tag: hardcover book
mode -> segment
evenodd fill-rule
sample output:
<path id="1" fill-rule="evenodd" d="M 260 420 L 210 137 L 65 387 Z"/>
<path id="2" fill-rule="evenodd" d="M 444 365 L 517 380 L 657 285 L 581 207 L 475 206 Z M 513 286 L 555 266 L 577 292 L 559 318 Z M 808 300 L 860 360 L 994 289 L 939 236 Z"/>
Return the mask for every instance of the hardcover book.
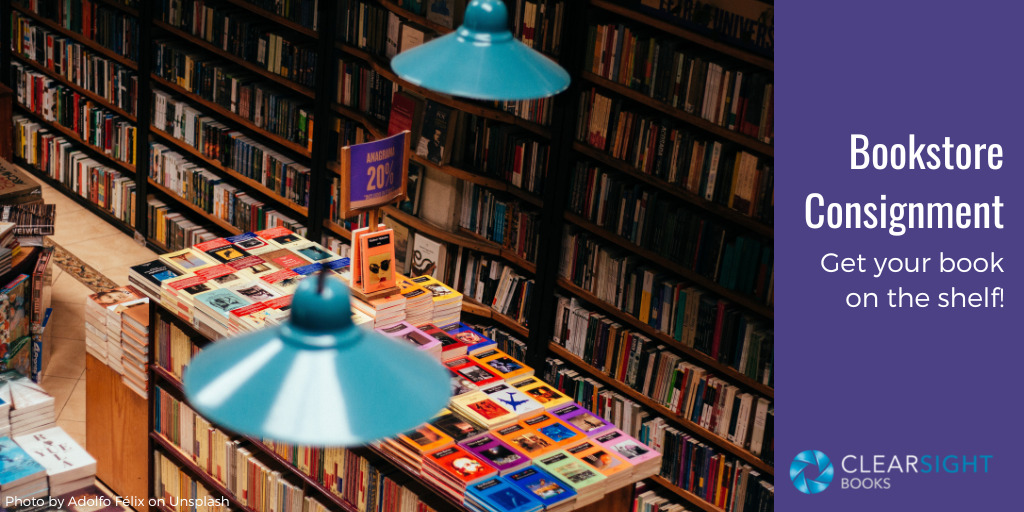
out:
<path id="1" fill-rule="evenodd" d="M 443 104 L 427 100 L 422 129 L 416 149 L 416 155 L 425 158 L 434 164 L 441 165 L 447 163 L 450 159 L 449 151 L 451 147 L 454 135 L 453 123 L 454 117 L 453 109 Z"/>

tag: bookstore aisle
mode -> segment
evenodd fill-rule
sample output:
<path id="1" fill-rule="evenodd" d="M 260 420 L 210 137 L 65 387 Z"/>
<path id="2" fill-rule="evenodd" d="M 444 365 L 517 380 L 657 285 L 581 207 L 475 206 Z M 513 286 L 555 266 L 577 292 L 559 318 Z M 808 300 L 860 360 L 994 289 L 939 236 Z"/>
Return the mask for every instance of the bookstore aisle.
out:
<path id="1" fill-rule="evenodd" d="M 52 277 L 51 320 L 47 328 L 47 337 L 53 344 L 53 350 L 41 381 L 42 386 L 55 397 L 57 423 L 83 447 L 86 443 L 86 405 L 84 309 L 86 297 L 95 292 L 80 280 L 104 287 L 104 277 L 119 285 L 127 285 L 127 270 L 130 266 L 156 258 L 156 253 L 136 244 L 133 239 L 45 183 L 40 183 L 46 204 L 56 204 L 55 234 L 50 238 L 62 251 L 58 250 L 57 260 L 51 265 Z M 72 255 L 90 268 L 76 267 L 67 254 Z"/>

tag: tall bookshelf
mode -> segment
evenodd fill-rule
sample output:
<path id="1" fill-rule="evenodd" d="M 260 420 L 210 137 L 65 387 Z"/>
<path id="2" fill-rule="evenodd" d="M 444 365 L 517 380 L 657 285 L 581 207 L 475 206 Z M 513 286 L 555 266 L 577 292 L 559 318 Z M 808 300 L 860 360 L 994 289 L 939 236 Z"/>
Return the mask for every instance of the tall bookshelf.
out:
<path id="1" fill-rule="evenodd" d="M 386 29 L 389 16 L 433 38 L 452 29 L 408 8 L 403 0 L 338 1 L 282 4 L 279 12 L 269 10 L 276 3 L 242 0 L 184 2 L 249 21 L 316 56 L 315 64 L 306 60 L 302 81 L 207 37 L 164 12 L 168 2 L 93 0 L 80 3 L 119 13 L 137 22 L 133 51 L 116 51 L 27 8 L 27 0 L 0 0 L 0 6 L 134 73 L 139 97 L 133 109 L 124 109 L 39 62 L 14 54 L 10 44 L 3 44 L 3 79 L 11 82 L 10 63 L 43 76 L 130 123 L 135 130 L 135 165 L 120 161 L 59 124 L 46 121 L 38 113 L 18 105 L 14 112 L 69 140 L 73 147 L 131 180 L 134 188 L 133 220 L 113 213 L 21 161 L 25 167 L 142 243 L 164 253 L 170 248 L 158 239 L 151 199 L 216 236 L 246 232 L 248 227 L 216 215 L 208 201 L 184 198 L 185 186 L 172 187 L 154 176 L 153 160 L 155 143 L 181 156 L 179 160 L 206 170 L 207 175 L 303 226 L 310 240 L 331 237 L 346 242 L 363 219 L 339 219 L 331 217 L 332 185 L 338 172 L 338 146 L 387 136 L 391 90 L 386 84 L 447 108 L 490 128 L 498 127 L 546 148 L 546 176 L 540 189 L 514 185 L 499 170 L 483 168 L 463 143 L 463 155 L 439 164 L 414 153 L 411 161 L 434 175 L 453 179 L 464 192 L 472 187 L 533 215 L 535 244 L 532 257 L 462 226 L 460 217 L 446 227 L 394 205 L 383 208 L 388 220 L 447 245 L 451 253 L 506 265 L 532 288 L 520 312 L 500 311 L 467 295 L 462 314 L 473 323 L 490 325 L 520 341 L 525 361 L 533 367 L 575 371 L 580 380 L 564 384 L 579 394 L 611 394 L 637 411 L 690 435 L 734 463 L 747 465 L 769 484 L 775 479 L 767 446 L 758 455 L 647 394 L 591 354 L 559 340 L 558 298 L 575 299 L 581 307 L 647 340 L 648 346 L 701 369 L 742 393 L 773 402 L 772 378 L 755 364 L 742 367 L 690 339 L 668 331 L 618 305 L 588 280 L 562 271 L 566 229 L 604 253 L 625 256 L 667 281 L 683 283 L 731 315 L 726 318 L 770 332 L 774 325 L 770 276 L 773 235 L 770 174 L 775 164 L 770 128 L 729 126 L 728 109 L 719 107 L 719 117 L 653 93 L 643 74 L 625 78 L 594 65 L 593 27 L 605 24 L 629 28 L 631 38 L 654 38 L 663 48 L 723 66 L 725 70 L 758 77 L 760 87 L 774 82 L 772 58 L 743 49 L 644 10 L 638 2 L 582 1 L 507 1 L 516 35 L 526 34 L 525 12 L 547 16 L 549 38 L 533 36 L 533 44 L 566 67 L 573 79 L 569 90 L 518 116 L 513 106 L 448 97 L 402 81 L 389 69 Z M 618 149 L 591 141 L 577 123 L 592 114 L 582 95 L 601 96 L 619 112 L 633 112 L 670 133 L 681 134 L 738 161 L 742 152 L 744 183 L 757 182 L 752 193 L 740 197 L 758 204 L 738 206 L 733 193 L 708 194 L 706 182 L 669 179 L 621 149 L 631 143 L 618 140 Z M 702 265 L 679 258 L 679 251 L 626 232 L 607 217 L 579 208 L 579 173 L 599 172 L 615 183 L 652 194 L 662 206 L 660 219 L 697 219 L 715 228 L 724 241 L 744 240 L 731 258 L 752 248 L 768 248 L 767 277 L 748 270 L 723 273 L 708 268 L 725 266 L 721 254 Z M 210 151 L 157 126 L 157 96 L 183 102 L 223 128 L 308 169 L 309 194 L 300 200 L 233 166 Z M 280 98 L 299 104 L 314 121 L 311 139 L 304 143 L 245 114 L 159 68 L 157 50 L 165 45 L 280 93 Z M 339 61 L 371 77 L 382 88 L 376 104 L 338 101 Z M 663 474 L 649 482 L 680 503 L 710 512 L 722 509 Z M 356 36 L 346 32 L 343 20 L 371 11 L 379 28 Z M 659 230 L 654 238 L 691 239 Z M 0 25 L 10 35 L 11 16 Z M 38 3 L 53 7 L 64 2 L 52 0 Z"/>

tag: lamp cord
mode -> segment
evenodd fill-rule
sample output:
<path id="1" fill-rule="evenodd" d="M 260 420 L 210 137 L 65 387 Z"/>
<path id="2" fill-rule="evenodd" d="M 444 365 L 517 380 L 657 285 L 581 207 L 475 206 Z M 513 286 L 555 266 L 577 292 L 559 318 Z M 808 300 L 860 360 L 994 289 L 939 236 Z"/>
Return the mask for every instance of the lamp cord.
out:
<path id="1" fill-rule="evenodd" d="M 327 276 L 327 272 L 324 270 L 320 270 L 318 276 L 318 294 L 322 294 L 326 280 Z"/>

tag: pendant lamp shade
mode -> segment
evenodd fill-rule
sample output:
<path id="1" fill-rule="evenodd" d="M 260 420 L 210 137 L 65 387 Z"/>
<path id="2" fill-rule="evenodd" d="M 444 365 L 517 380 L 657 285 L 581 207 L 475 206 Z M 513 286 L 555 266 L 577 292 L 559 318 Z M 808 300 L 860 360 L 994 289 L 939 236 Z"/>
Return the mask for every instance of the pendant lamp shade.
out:
<path id="1" fill-rule="evenodd" d="M 197 412 L 213 422 L 238 433 L 297 444 L 320 446 L 355 446 L 412 429 L 431 418 L 446 405 L 451 392 L 448 372 L 437 360 L 405 343 L 352 324 L 348 288 L 336 278 L 303 279 L 293 297 L 290 319 L 279 326 L 212 343 L 193 358 L 183 376 L 186 397 Z"/>
<path id="2" fill-rule="evenodd" d="M 568 88 L 570 79 L 568 73 L 554 61 L 517 40 L 508 29 L 508 15 L 506 7 L 501 0 L 472 0 L 466 8 L 463 24 L 453 32 L 396 55 L 391 62 L 392 68 L 399 77 L 424 88 L 456 96 L 486 100 L 520 100 L 541 98 L 554 95 Z"/>

